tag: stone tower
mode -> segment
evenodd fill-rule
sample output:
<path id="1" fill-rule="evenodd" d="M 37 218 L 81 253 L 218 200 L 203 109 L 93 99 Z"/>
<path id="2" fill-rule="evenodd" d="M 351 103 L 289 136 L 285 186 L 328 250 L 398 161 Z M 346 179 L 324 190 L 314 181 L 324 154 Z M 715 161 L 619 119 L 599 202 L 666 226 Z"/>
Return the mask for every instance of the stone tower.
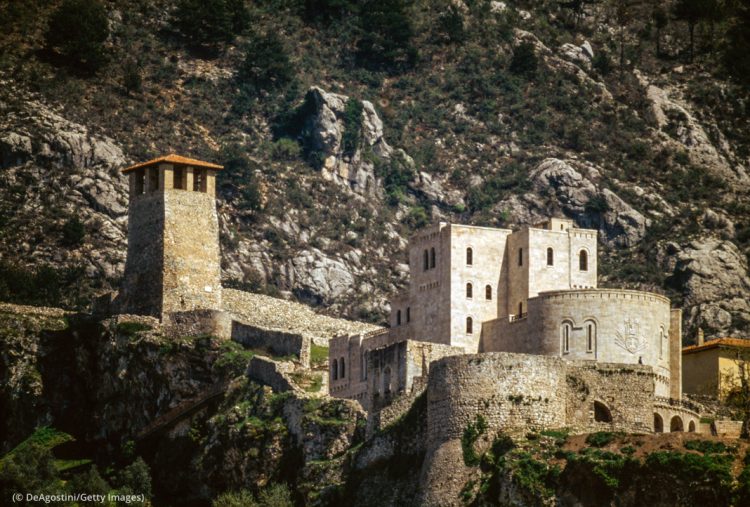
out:
<path id="1" fill-rule="evenodd" d="M 215 175 L 221 166 L 172 154 L 126 168 L 122 171 L 129 176 L 130 195 L 127 256 L 124 279 L 118 298 L 119 312 L 154 316 L 161 319 L 173 313 L 195 310 L 221 310 L 220 254 L 218 218 L 215 199 Z"/>

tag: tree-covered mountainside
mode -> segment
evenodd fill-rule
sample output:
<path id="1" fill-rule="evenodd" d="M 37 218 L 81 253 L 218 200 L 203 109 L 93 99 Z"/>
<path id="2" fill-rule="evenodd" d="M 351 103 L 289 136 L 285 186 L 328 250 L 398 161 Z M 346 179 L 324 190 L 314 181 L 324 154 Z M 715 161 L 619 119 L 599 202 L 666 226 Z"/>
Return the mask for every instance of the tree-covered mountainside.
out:
<path id="1" fill-rule="evenodd" d="M 441 220 L 512 228 L 555 213 L 600 230 L 601 284 L 663 290 L 684 310 L 688 341 L 699 326 L 709 335 L 745 335 L 750 325 L 750 279 L 747 272 L 750 237 L 748 73 L 750 14 L 746 0 L 631 1 L 269 0 L 163 0 L 159 1 L 33 0 L 0 5 L 4 29 L 0 37 L 0 300 L 82 308 L 94 295 L 117 287 L 123 269 L 127 220 L 126 182 L 118 170 L 127 164 L 174 152 L 225 164 L 219 185 L 224 284 L 293 297 L 353 317 L 380 322 L 387 311 L 387 300 L 403 287 L 408 273 L 405 254 L 406 239 L 416 229 Z"/>

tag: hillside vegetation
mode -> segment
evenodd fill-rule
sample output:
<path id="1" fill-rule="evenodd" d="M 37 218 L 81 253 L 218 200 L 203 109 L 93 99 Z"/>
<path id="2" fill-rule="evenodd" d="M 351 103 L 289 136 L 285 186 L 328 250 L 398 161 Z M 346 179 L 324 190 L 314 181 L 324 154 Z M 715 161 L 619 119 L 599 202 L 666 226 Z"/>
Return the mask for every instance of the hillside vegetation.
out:
<path id="1" fill-rule="evenodd" d="M 415 229 L 440 221 L 514 227 L 555 213 L 600 230 L 602 284 L 665 291 L 683 308 L 689 337 L 700 326 L 708 336 L 747 333 L 750 324 L 748 256 L 750 245 L 748 70 L 750 19 L 747 3 L 735 0 L 653 2 L 621 0 L 586 1 L 268 0 L 152 1 L 32 0 L 2 4 L 0 14 L 7 29 L 0 37 L 0 109 L 5 120 L 0 127 L 0 299 L 81 308 L 97 293 L 116 288 L 123 269 L 127 207 L 126 182 L 117 172 L 125 164 L 175 152 L 225 164 L 219 187 L 225 285 L 291 297 L 360 319 L 383 321 L 389 297 L 403 287 L 407 274 L 405 240 Z"/>

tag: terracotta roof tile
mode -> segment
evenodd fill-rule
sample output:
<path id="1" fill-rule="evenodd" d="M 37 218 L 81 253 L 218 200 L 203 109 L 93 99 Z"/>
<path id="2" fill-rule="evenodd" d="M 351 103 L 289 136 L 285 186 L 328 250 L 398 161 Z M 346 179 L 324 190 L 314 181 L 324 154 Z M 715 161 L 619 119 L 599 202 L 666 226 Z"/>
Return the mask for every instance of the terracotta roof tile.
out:
<path id="1" fill-rule="evenodd" d="M 159 157 L 148 161 L 133 165 L 123 169 L 122 172 L 125 173 L 141 168 L 147 167 L 163 163 L 169 163 L 177 165 L 182 165 L 207 168 L 218 170 L 223 169 L 223 166 L 215 164 L 181 156 L 174 154 L 170 154 L 165 156 Z"/>
<path id="2" fill-rule="evenodd" d="M 732 338 L 720 338 L 707 341 L 702 345 L 693 345 L 685 347 L 682 350 L 683 354 L 687 354 L 720 347 L 720 346 L 729 347 L 745 347 L 750 348 L 750 339 Z"/>

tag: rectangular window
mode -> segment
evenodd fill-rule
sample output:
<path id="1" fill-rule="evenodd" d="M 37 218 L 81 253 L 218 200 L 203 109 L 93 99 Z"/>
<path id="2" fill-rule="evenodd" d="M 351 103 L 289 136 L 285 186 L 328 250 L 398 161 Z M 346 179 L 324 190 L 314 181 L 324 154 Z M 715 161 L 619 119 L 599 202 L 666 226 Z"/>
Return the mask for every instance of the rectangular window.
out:
<path id="1" fill-rule="evenodd" d="M 519 248 L 518 253 L 518 264 L 519 266 L 523 266 L 523 248 Z"/>

